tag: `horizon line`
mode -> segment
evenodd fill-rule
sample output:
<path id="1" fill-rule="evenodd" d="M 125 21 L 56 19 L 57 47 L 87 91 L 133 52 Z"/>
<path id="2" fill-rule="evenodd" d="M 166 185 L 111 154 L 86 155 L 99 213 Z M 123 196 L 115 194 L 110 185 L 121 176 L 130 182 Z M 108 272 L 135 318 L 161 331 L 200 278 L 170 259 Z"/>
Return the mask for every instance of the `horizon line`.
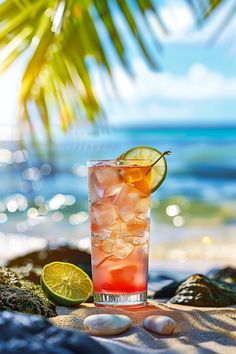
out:
<path id="1" fill-rule="evenodd" d="M 189 129 L 193 128 L 200 129 L 234 129 L 236 128 L 236 124 L 226 124 L 222 125 L 222 124 L 211 125 L 207 125 L 187 124 L 178 124 L 172 125 L 168 124 L 168 125 L 148 124 L 143 124 L 131 125 L 133 124 L 128 125 L 124 124 L 125 125 L 111 125 L 111 124 L 104 128 L 119 129 L 149 129 L 147 128 L 154 129 Z"/>

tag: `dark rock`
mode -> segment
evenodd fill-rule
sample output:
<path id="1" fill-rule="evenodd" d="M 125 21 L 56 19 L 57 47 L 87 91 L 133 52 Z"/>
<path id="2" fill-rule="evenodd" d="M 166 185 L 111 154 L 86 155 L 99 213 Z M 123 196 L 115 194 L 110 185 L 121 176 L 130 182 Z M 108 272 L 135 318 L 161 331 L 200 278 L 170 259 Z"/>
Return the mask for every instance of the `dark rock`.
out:
<path id="1" fill-rule="evenodd" d="M 235 283 L 236 285 L 236 270 L 235 268 L 227 267 L 222 269 L 212 270 L 212 271 L 208 273 L 208 277 L 213 278 L 211 279 L 223 281 L 227 283 L 233 284 Z"/>
<path id="2" fill-rule="evenodd" d="M 38 314 L 42 315 L 46 317 L 52 317 L 56 316 L 55 305 L 50 302 L 45 296 L 40 286 L 33 283 L 27 280 L 21 279 L 18 277 L 16 273 L 9 269 L 4 267 L 0 267 L 0 311 L 7 310 L 26 313 L 33 314 Z"/>
<path id="3" fill-rule="evenodd" d="M 101 345 L 93 339 L 85 334 L 75 331 L 55 327 L 47 320 L 39 316 L 16 314 L 5 311 L 0 314 L 0 353 L 9 354 L 36 354 L 40 353 L 47 354 L 75 354 L 79 353 L 88 354 L 108 354 L 108 351 Z"/>
<path id="4" fill-rule="evenodd" d="M 208 272 L 207 276 L 199 275 L 194 275 L 180 282 L 173 281 L 173 282 L 155 292 L 152 298 L 159 299 L 166 299 L 173 303 L 178 303 L 195 306 L 226 306 L 236 304 L 235 298 L 236 294 L 236 268 L 227 267 L 223 269 L 214 269 Z"/>
<path id="5" fill-rule="evenodd" d="M 168 299 L 175 295 L 177 289 L 181 283 L 181 282 L 174 281 L 169 284 L 156 291 L 154 295 L 154 298 L 163 299 Z"/>
<path id="6" fill-rule="evenodd" d="M 49 304 L 44 302 L 40 297 L 27 290 L 0 285 L 0 311 L 7 310 L 25 313 L 32 314 L 39 314 L 46 317 L 54 317 L 56 314 L 53 309 L 53 305 L 50 306 Z"/>
<path id="7" fill-rule="evenodd" d="M 5 285 L 12 286 L 21 287 L 21 284 L 19 278 L 16 273 L 9 269 L 5 267 L 0 267 L 0 284 Z"/>
<path id="8" fill-rule="evenodd" d="M 43 266 L 51 262 L 55 261 L 59 261 L 72 263 L 82 268 L 85 272 L 91 276 L 91 257 L 89 253 L 80 250 L 76 248 L 63 246 L 53 249 L 48 248 L 43 250 L 37 251 L 32 252 L 20 257 L 18 257 L 8 261 L 7 267 L 13 268 L 18 275 L 22 275 L 24 278 L 34 282 L 38 284 L 40 283 L 40 276 Z"/>
<path id="9" fill-rule="evenodd" d="M 169 300 L 170 303 L 186 305 L 202 307 L 221 307 L 228 306 L 236 304 L 236 284 L 230 284 L 219 280 L 215 280 L 211 279 L 206 276 L 200 274 L 196 274 L 191 276 L 181 283 L 178 287 L 176 291 L 174 296 Z"/>

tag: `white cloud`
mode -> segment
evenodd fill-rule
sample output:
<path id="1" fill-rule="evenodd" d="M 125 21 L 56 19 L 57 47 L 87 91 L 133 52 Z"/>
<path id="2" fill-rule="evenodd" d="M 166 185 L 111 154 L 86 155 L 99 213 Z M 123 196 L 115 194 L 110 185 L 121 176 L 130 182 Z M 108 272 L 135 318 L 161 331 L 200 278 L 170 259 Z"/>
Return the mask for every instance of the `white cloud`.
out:
<path id="1" fill-rule="evenodd" d="M 137 85 L 134 89 L 136 93 L 133 97 L 137 96 L 142 97 L 149 95 L 155 96 L 159 98 L 166 99 L 173 101 L 184 100 L 190 101 L 217 100 L 231 99 L 236 98 L 236 77 L 227 78 L 220 73 L 213 71 L 201 64 L 195 63 L 190 68 L 186 75 L 175 75 L 168 73 L 162 73 L 156 74 L 146 71 L 146 77 L 138 78 Z"/>
<path id="2" fill-rule="evenodd" d="M 222 3 L 201 25 L 197 25 L 196 17 L 186 1 L 179 0 L 179 1 L 169 0 L 161 6 L 157 8 L 161 17 L 165 23 L 170 32 L 167 36 L 162 32 L 160 27 L 157 22 L 154 14 L 149 14 L 149 20 L 153 30 L 162 41 L 164 44 L 169 43 L 177 43 L 193 45 L 198 43 L 203 44 L 214 38 L 221 43 L 225 43 L 231 47 L 234 42 L 234 35 L 236 28 L 236 20 L 235 22 L 236 15 L 232 16 L 228 21 L 224 22 L 231 14 L 235 13 L 235 0 L 229 0 Z M 218 33 L 218 36 L 215 38 L 215 34 Z"/>
<path id="3" fill-rule="evenodd" d="M 182 35 L 188 31 L 194 26 L 195 22 L 194 16 L 189 6 L 187 6 L 186 2 L 180 1 L 176 2 L 172 1 L 168 1 L 167 3 L 162 6 L 158 7 L 157 10 L 159 14 L 166 26 L 169 32 L 168 35 L 165 35 L 160 27 L 156 18 L 155 14 L 151 13 L 148 15 L 150 24 L 153 30 L 157 35 L 157 36 L 163 40 L 168 40 L 169 36 L 172 40 L 177 36 Z"/>
<path id="4" fill-rule="evenodd" d="M 173 43 L 193 45 L 194 44 L 206 44 L 214 35 L 221 28 L 220 34 L 218 40 L 224 43 L 229 42 L 229 40 L 234 41 L 234 35 L 236 28 L 236 15 L 231 17 L 230 21 L 226 21 L 230 14 L 235 14 L 235 0 L 231 0 L 223 1 L 211 14 L 204 22 L 197 21 L 197 17 L 193 10 L 186 0 L 167 0 L 165 1 L 156 1 L 154 5 L 158 14 L 167 28 L 168 33 L 164 32 L 156 16 L 153 12 L 147 12 L 146 16 L 153 32 L 157 35 L 157 37 L 164 45 Z M 115 21 L 119 28 L 122 37 L 124 37 L 129 48 L 135 51 L 135 47 L 133 42 L 127 31 L 128 26 L 124 21 L 123 16 L 118 12 L 114 16 Z M 145 30 L 142 18 L 137 11 L 136 15 L 140 29 Z M 98 29 L 105 35 L 103 27 Z M 149 34 L 147 31 L 146 35 L 146 39 L 148 42 Z"/>
<path id="5" fill-rule="evenodd" d="M 141 61 L 137 61 L 134 66 L 136 71 L 135 80 L 131 80 L 122 70 L 119 66 L 114 69 L 114 73 L 119 99 L 117 97 L 109 83 L 104 84 L 99 82 L 98 78 L 94 81 L 97 94 L 107 109 L 108 115 L 110 121 L 128 122 L 130 123 L 140 121 L 155 121 L 158 117 L 177 122 L 183 118 L 192 117 L 197 118 L 199 114 L 205 119 L 209 114 L 212 118 L 224 115 L 224 104 L 230 99 L 233 103 L 236 98 L 236 77 L 226 77 L 221 73 L 214 71 L 199 63 L 194 63 L 185 75 L 178 75 L 165 72 L 157 73 L 148 70 Z M 219 112 L 214 108 L 215 104 L 221 107 Z M 107 85 L 106 94 L 104 88 Z"/>
<path id="6" fill-rule="evenodd" d="M 225 77 L 220 73 L 214 71 L 199 63 L 194 63 L 190 68 L 186 75 L 177 75 L 166 72 L 156 73 L 148 70 L 142 62 L 137 61 L 134 65 L 136 72 L 136 80 L 131 80 L 120 67 L 114 68 L 114 76 L 118 92 L 122 99 L 127 102 L 137 102 L 149 98 L 163 99 L 173 101 L 196 101 L 233 99 L 236 98 L 236 77 Z M 104 95 L 104 85 L 99 82 L 98 77 L 95 80 L 95 89 L 99 97 L 105 102 L 107 99 Z M 114 99 L 115 95 L 110 86 L 108 92 L 108 99 Z"/>

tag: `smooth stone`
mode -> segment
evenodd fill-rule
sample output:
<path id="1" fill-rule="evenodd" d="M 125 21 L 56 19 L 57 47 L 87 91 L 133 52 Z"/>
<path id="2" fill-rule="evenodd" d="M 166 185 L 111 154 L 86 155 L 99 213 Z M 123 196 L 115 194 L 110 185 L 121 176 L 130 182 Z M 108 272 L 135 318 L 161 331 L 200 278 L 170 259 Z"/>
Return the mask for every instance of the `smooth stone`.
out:
<path id="1" fill-rule="evenodd" d="M 85 318 L 84 321 L 84 326 L 87 331 L 92 335 L 103 336 L 107 336 L 119 334 L 123 332 L 129 328 L 131 324 L 131 322 L 130 318 L 124 315 L 101 314 L 96 314 L 98 315 L 91 315 Z"/>
<path id="2" fill-rule="evenodd" d="M 176 322 L 171 318 L 167 316 L 152 315 L 152 316 L 147 317 L 144 321 L 144 326 L 147 330 L 158 334 L 164 335 L 168 335 L 173 334 L 176 328 Z"/>

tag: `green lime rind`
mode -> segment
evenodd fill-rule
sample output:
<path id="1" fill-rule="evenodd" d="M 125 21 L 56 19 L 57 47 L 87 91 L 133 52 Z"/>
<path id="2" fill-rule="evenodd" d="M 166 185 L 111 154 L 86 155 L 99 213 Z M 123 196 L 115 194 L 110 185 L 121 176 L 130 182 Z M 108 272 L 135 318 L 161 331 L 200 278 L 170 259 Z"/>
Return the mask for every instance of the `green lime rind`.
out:
<path id="1" fill-rule="evenodd" d="M 92 282 L 88 275 L 80 268 L 70 263 L 64 262 L 60 262 L 56 261 L 48 264 L 44 266 L 41 276 L 40 280 L 42 289 L 47 298 L 51 301 L 57 305 L 62 306 L 75 306 L 87 301 L 92 294 L 93 290 Z M 71 276 L 69 280 L 72 285 L 74 282 L 74 286 L 78 287 L 78 291 L 80 284 L 83 288 L 81 296 L 74 297 L 74 296 L 69 297 L 64 295 L 63 294 L 63 288 L 65 288 L 65 284 L 61 289 L 62 291 L 56 291 L 52 289 L 52 286 L 50 286 L 45 278 L 47 278 L 49 273 L 51 278 L 53 278 L 56 268 L 57 276 L 55 279 L 54 285 L 58 284 L 58 271 L 60 274 L 60 268 L 62 269 L 61 274 L 65 271 L 65 266 L 68 271 L 68 275 L 71 271 L 77 277 L 79 276 L 82 280 L 81 284 L 75 283 L 79 281 Z M 87 286 L 86 295 L 85 294 L 84 286 Z M 63 281 L 63 279 L 60 280 Z"/>
<path id="2" fill-rule="evenodd" d="M 127 159 L 143 159 L 152 164 L 153 163 L 160 157 L 162 153 L 158 150 L 154 148 L 147 146 L 140 146 L 131 149 L 121 155 L 124 160 Z M 164 156 L 152 167 L 151 184 L 151 191 L 152 193 L 156 191 L 161 185 L 165 179 L 166 178 L 167 170 L 167 165 L 165 157 Z"/>
<path id="3" fill-rule="evenodd" d="M 122 160 L 124 156 L 124 154 L 121 154 L 120 156 L 115 159 L 117 160 Z"/>

